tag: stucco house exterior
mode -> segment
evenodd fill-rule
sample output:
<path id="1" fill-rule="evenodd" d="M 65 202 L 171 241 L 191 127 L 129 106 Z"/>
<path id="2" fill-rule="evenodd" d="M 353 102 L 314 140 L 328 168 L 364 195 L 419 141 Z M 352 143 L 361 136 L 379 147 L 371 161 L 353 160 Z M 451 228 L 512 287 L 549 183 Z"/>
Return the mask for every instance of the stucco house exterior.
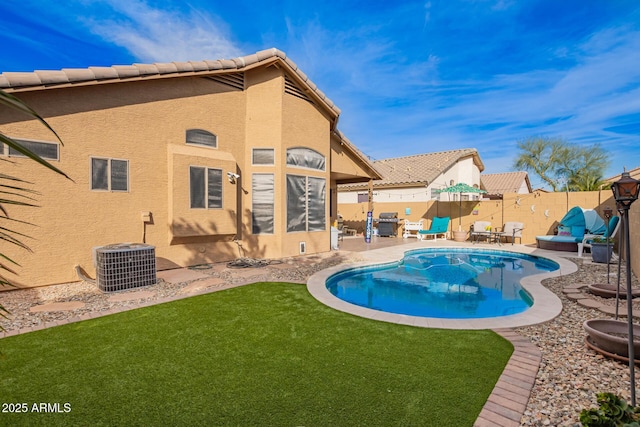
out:
<path id="1" fill-rule="evenodd" d="M 240 257 L 277 258 L 330 251 L 330 225 L 337 216 L 337 183 L 362 182 L 381 178 L 370 161 L 336 128 L 340 110 L 286 55 L 275 48 L 231 60 L 145 64 L 0 74 L 0 88 L 22 99 L 39 113 L 59 135 L 64 146 L 40 123 L 1 106 L 0 132 L 22 142 L 69 175 L 70 181 L 2 147 L 0 155 L 12 161 L 4 163 L 7 172 L 33 183 L 32 188 L 39 192 L 38 208 L 8 207 L 11 216 L 38 226 L 18 225 L 19 230 L 33 238 L 26 241 L 33 253 L 10 247 L 2 250 L 21 263 L 13 282 L 24 287 L 76 281 L 76 265 L 93 274 L 93 248 L 121 242 L 143 242 L 154 246 L 158 270 L 224 261 Z"/>
<path id="2" fill-rule="evenodd" d="M 400 220 L 416 221 L 427 216 L 425 209 L 428 203 L 434 201 L 459 201 L 460 194 L 440 193 L 439 191 L 449 186 L 462 182 L 480 189 L 480 176 L 485 167 L 476 148 L 461 149 L 378 160 L 372 162 L 383 178 L 372 181 L 372 199 L 375 217 L 380 213 L 390 213 L 397 212 Z M 368 183 L 350 183 L 338 185 L 338 210 L 350 228 L 362 229 L 368 207 Z M 462 194 L 462 200 L 479 200 L 479 194 Z"/>

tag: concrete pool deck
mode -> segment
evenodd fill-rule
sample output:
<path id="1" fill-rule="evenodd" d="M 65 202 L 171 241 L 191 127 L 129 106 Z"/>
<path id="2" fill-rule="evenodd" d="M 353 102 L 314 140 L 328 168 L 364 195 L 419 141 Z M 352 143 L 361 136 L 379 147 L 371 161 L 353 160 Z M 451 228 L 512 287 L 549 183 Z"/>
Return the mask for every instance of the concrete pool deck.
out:
<path id="1" fill-rule="evenodd" d="M 558 316 L 562 310 L 561 301 L 555 294 L 544 287 L 541 282 L 546 278 L 569 274 L 577 271 L 577 266 L 572 262 L 560 256 L 556 252 L 543 250 L 521 245 L 495 245 L 460 243 L 449 241 L 418 241 L 418 242 L 369 250 L 359 253 L 365 261 L 355 264 L 335 266 L 321 271 L 310 277 L 307 283 L 308 290 L 317 300 L 334 309 L 362 317 L 381 321 L 428 328 L 459 329 L 492 329 L 513 328 L 546 322 Z M 388 313 L 359 306 L 343 301 L 329 292 L 326 287 L 326 280 L 334 274 L 348 269 L 393 263 L 401 260 L 407 251 L 429 248 L 468 248 L 480 250 L 494 250 L 539 256 L 555 261 L 561 267 L 557 270 L 522 278 L 521 283 L 534 300 L 534 305 L 523 313 L 499 317 L 475 319 L 450 319 L 432 318 Z"/>

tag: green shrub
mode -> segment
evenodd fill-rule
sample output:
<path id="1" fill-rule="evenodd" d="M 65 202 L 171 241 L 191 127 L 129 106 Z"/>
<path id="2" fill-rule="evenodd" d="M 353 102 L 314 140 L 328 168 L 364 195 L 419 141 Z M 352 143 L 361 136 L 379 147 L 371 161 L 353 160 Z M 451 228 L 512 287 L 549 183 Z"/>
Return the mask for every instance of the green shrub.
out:
<path id="1" fill-rule="evenodd" d="M 598 408 L 583 409 L 580 414 L 580 421 L 582 426 L 591 427 L 640 427 L 640 423 L 637 422 L 638 418 L 639 408 L 630 406 L 625 400 L 612 393 L 597 393 Z"/>

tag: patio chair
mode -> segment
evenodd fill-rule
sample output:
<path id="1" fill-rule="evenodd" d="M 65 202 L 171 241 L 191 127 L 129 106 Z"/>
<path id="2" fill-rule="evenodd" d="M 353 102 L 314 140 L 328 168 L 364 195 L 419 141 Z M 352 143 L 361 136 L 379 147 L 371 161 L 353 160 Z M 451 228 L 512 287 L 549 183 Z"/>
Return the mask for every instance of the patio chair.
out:
<path id="1" fill-rule="evenodd" d="M 515 238 L 520 239 L 520 244 L 522 241 L 522 232 L 524 228 L 524 224 L 521 222 L 506 222 L 503 227 L 500 234 L 500 239 L 504 238 L 506 243 L 510 237 L 512 245 L 515 243 Z"/>
<path id="2" fill-rule="evenodd" d="M 429 236 L 433 236 L 434 241 L 438 241 L 438 235 L 442 235 L 443 239 L 447 240 L 449 232 L 448 230 L 450 219 L 450 217 L 434 217 L 432 221 L 430 229 L 426 230 L 419 230 L 417 236 L 419 240 L 423 240 L 428 239 Z"/>
<path id="3" fill-rule="evenodd" d="M 418 237 L 421 230 L 423 230 L 423 224 L 424 220 L 422 218 L 418 221 L 413 222 L 406 219 L 404 221 L 404 227 L 403 238 Z M 417 232 L 414 234 L 411 232 Z"/>
<path id="4" fill-rule="evenodd" d="M 612 216 L 609 221 L 609 226 L 604 234 L 585 234 L 581 242 L 578 242 L 578 256 L 582 257 L 585 248 L 591 248 L 591 244 L 593 240 L 597 237 L 605 238 L 606 239 L 608 235 L 610 238 L 614 238 L 619 228 L 620 224 L 620 218 L 617 216 Z"/>
<path id="5" fill-rule="evenodd" d="M 483 238 L 487 241 L 489 241 L 491 237 L 491 232 L 492 230 L 490 221 L 475 221 L 472 227 L 471 236 L 471 242 L 477 242 L 481 239 L 479 238 Z"/>

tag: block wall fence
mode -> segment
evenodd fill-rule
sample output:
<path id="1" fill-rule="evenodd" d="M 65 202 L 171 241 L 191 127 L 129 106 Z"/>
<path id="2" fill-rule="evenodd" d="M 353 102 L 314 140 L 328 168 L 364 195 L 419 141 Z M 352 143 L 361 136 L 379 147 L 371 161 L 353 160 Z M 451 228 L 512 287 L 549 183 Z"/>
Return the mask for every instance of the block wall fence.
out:
<path id="1" fill-rule="evenodd" d="M 374 203 L 373 217 L 377 218 L 382 212 L 397 212 L 400 220 L 398 230 L 398 238 L 402 238 L 402 224 L 405 219 L 412 221 L 425 220 L 424 229 L 430 228 L 432 218 L 436 216 L 447 216 L 451 217 L 450 230 L 469 230 L 474 221 L 490 221 L 493 227 L 502 227 L 506 221 L 514 221 L 523 222 L 525 227 L 522 239 L 523 244 L 536 245 L 536 236 L 552 234 L 562 218 L 572 207 L 579 206 L 588 209 L 594 209 L 604 218 L 603 210 L 608 206 L 615 210 L 615 202 L 610 188 L 599 191 L 583 192 L 534 192 L 529 194 L 505 193 L 502 200 L 462 201 L 442 202 L 438 201 L 420 202 L 407 201 L 390 203 L 378 202 Z M 362 203 L 344 204 L 338 205 L 338 213 L 343 217 L 345 225 L 360 232 L 364 230 L 367 212 L 367 202 Z M 640 273 L 640 202 L 636 202 L 630 210 L 631 256 L 633 272 Z"/>

